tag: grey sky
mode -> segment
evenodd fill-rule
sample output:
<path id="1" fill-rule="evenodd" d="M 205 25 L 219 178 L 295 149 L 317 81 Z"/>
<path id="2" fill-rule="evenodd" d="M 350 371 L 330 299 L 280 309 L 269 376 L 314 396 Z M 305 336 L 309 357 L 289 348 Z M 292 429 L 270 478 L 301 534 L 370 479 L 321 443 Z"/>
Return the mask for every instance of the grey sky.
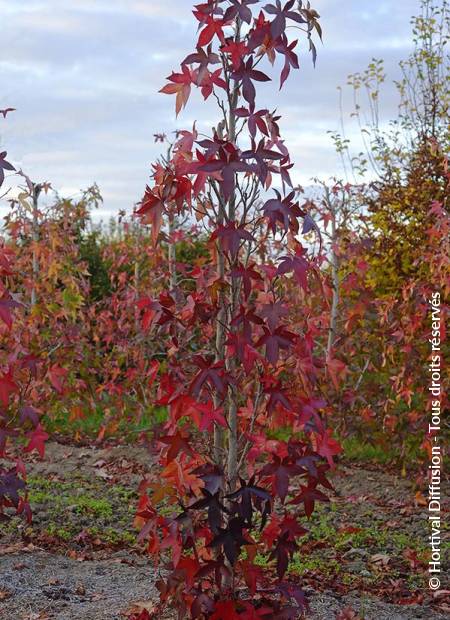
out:
<path id="1" fill-rule="evenodd" d="M 196 26 L 191 14 L 192 0 L 0 0 L 0 107 L 12 106 L 18 110 L 5 121 L 0 116 L 0 145 L 8 150 L 10 160 L 20 166 L 36 181 L 48 180 L 63 194 L 73 194 L 95 181 L 99 183 L 105 202 L 105 211 L 131 210 L 133 203 L 139 200 L 148 177 L 149 165 L 158 153 L 158 145 L 154 144 L 153 133 L 191 127 L 195 118 L 200 119 L 199 128 L 210 129 L 215 119 L 214 107 L 203 104 L 199 93 L 194 93 L 185 111 L 175 120 L 174 98 L 157 93 L 167 76 L 194 47 Z M 397 99 L 392 80 L 398 77 L 397 62 L 409 54 L 411 44 L 410 16 L 418 11 L 418 0 L 339 1 L 335 0 L 316 0 L 311 3 L 320 12 L 325 45 L 318 45 L 318 62 L 314 70 L 304 45 L 300 55 L 302 69 L 294 73 L 280 95 L 275 82 L 263 89 L 258 102 L 265 107 L 277 107 L 283 117 L 282 132 L 296 164 L 295 181 L 306 185 L 314 175 L 326 177 L 339 172 L 339 165 L 326 130 L 339 128 L 337 85 L 345 83 L 347 74 L 363 70 L 372 57 L 385 58 L 388 80 L 383 91 L 382 105 L 388 116 L 395 113 Z"/>

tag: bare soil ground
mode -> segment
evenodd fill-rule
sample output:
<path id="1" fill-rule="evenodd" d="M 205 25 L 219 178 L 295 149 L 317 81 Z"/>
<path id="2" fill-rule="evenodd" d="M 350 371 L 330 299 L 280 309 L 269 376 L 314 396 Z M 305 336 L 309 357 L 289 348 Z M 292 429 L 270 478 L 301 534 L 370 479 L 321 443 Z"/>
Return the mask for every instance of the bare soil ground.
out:
<path id="1" fill-rule="evenodd" d="M 150 610 L 157 597 L 156 582 L 160 574 L 136 542 L 136 531 L 132 525 L 139 481 L 152 469 L 152 457 L 146 449 L 124 446 L 103 448 L 70 446 L 53 442 L 48 445 L 45 462 L 31 459 L 28 464 L 30 495 L 34 513 L 31 527 L 16 518 L 1 524 L 0 547 L 0 618 L 7 620 L 123 620 L 134 611 L 145 608 Z M 336 493 L 330 505 L 322 505 L 307 526 L 310 532 L 303 542 L 302 551 L 290 565 L 290 577 L 302 583 L 310 598 L 311 611 L 306 617 L 317 620 L 331 620 L 347 607 L 366 620 L 396 620 L 441 619 L 449 617 L 448 585 L 442 580 L 442 590 L 433 597 L 427 587 L 427 512 L 415 495 L 410 481 L 379 469 L 365 469 L 346 464 L 339 467 L 333 478 Z"/>

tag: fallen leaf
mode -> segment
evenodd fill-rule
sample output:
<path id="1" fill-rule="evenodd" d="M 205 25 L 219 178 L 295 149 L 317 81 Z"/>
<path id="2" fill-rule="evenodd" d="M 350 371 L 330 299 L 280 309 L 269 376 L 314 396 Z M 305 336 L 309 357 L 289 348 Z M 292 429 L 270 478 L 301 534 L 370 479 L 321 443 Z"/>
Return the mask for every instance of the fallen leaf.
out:
<path id="1" fill-rule="evenodd" d="M 98 469 L 95 473 L 95 475 L 103 479 L 108 480 L 112 479 L 113 477 L 112 475 L 108 474 L 108 472 L 104 469 Z"/>
<path id="2" fill-rule="evenodd" d="M 379 565 L 383 566 L 387 566 L 389 564 L 390 560 L 390 556 L 386 554 L 378 553 L 379 554 L 375 554 L 370 557 L 370 562 Z"/>
<path id="3" fill-rule="evenodd" d="M 93 464 L 93 467 L 104 467 L 102 466 L 106 465 L 106 461 L 102 459 L 101 459 L 97 461 Z"/>
<path id="4" fill-rule="evenodd" d="M 77 594 L 83 596 L 86 594 L 86 590 L 84 585 L 81 583 L 80 583 L 76 585 L 75 592 Z"/>
<path id="5" fill-rule="evenodd" d="M 415 495 L 415 504 L 418 506 L 427 506 L 428 504 L 426 499 L 421 492 L 422 491 L 417 491 L 417 492 Z"/>
<path id="6" fill-rule="evenodd" d="M 23 563 L 18 563 L 14 565 L 13 566 L 13 570 L 22 570 L 28 568 L 28 567 L 25 563 L 21 562 Z"/>

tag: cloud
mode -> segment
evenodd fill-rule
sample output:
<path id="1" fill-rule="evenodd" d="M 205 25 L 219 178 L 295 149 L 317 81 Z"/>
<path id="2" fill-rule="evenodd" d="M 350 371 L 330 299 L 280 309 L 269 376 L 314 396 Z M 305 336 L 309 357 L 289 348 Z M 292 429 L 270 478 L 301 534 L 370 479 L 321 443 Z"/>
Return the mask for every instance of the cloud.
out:
<path id="1" fill-rule="evenodd" d="M 198 126 L 206 132 L 213 126 L 216 115 L 212 100 L 205 104 L 197 92 L 179 119 L 175 119 L 173 97 L 157 94 L 167 76 L 192 49 L 196 34 L 196 24 L 191 15 L 192 0 L 22 0 L 18 2 L 0 0 L 2 19 L 2 58 L 0 62 L 0 107 L 12 105 L 19 110 L 4 122 L 0 117 L 0 145 L 5 143 L 12 159 L 24 167 L 34 180 L 48 179 L 59 189 L 82 188 L 97 180 L 105 197 L 104 212 L 115 212 L 120 208 L 130 208 L 140 197 L 148 176 L 150 163 L 159 153 L 153 140 L 153 133 L 192 126 L 195 118 L 200 119 Z M 260 100 L 264 107 L 277 107 L 283 117 L 282 130 L 298 167 L 293 177 L 305 184 L 314 175 L 328 176 L 338 172 L 338 161 L 326 131 L 339 128 L 339 104 L 336 86 L 345 84 L 348 73 L 363 70 L 372 57 L 384 57 L 391 78 L 398 78 L 397 62 L 408 54 L 410 46 L 409 18 L 417 9 L 416 0 L 380 0 L 376 4 L 357 1 L 317 0 L 312 4 L 320 11 L 325 45 L 318 45 L 318 65 L 313 68 L 305 43 L 301 41 L 301 70 L 294 73 L 281 94 L 276 83 L 262 86 Z M 383 107 L 388 117 L 396 113 L 396 91 L 390 82 L 384 90 Z M 344 101 L 345 114 L 348 122 L 348 102 Z"/>

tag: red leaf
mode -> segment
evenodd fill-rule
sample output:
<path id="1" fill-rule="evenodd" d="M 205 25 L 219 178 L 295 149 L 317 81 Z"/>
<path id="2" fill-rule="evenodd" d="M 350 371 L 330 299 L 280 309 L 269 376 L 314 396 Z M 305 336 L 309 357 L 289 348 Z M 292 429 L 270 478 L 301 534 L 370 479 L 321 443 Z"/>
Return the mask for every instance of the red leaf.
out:
<path id="1" fill-rule="evenodd" d="M 169 446 L 166 456 L 167 463 L 174 460 L 181 451 L 191 455 L 193 454 L 190 446 L 187 441 L 187 437 L 179 432 L 172 435 L 160 438 L 159 441 Z"/>
<path id="2" fill-rule="evenodd" d="M 45 432 L 39 423 L 35 430 L 29 434 L 30 440 L 28 444 L 25 449 L 26 452 L 30 452 L 36 449 L 40 455 L 41 459 L 44 458 L 45 450 L 45 442 L 50 436 Z"/>
<path id="3" fill-rule="evenodd" d="M 19 392 L 19 386 L 15 383 L 13 379 L 11 369 L 9 372 L 1 377 L 0 378 L 0 401 L 4 407 L 8 407 L 10 395 L 15 392 Z"/>
<path id="4" fill-rule="evenodd" d="M 342 447 L 336 440 L 331 437 L 332 433 L 331 429 L 327 429 L 326 433 L 318 440 L 317 450 L 318 454 L 326 458 L 330 466 L 334 466 L 333 456 L 338 454 L 342 452 Z"/>
<path id="5" fill-rule="evenodd" d="M 60 367 L 54 364 L 48 371 L 48 376 L 51 383 L 54 388 L 59 394 L 63 394 L 64 390 L 63 381 L 68 374 L 68 370 Z"/>
<path id="6" fill-rule="evenodd" d="M 151 226 L 153 243 L 156 244 L 162 223 L 162 216 L 164 212 L 164 201 L 147 185 L 144 196 L 136 213 L 142 217 L 142 222 Z"/>
<path id="7" fill-rule="evenodd" d="M 6 158 L 7 152 L 5 151 L 0 153 L 0 186 L 3 184 L 5 176 L 4 174 L 4 170 L 14 171 L 16 169 L 4 158 Z"/>
<path id="8" fill-rule="evenodd" d="M 222 602 L 216 602 L 214 609 L 214 613 L 210 616 L 210 620 L 239 620 L 240 616 L 236 610 L 236 603 L 233 601 L 224 601 Z"/>

